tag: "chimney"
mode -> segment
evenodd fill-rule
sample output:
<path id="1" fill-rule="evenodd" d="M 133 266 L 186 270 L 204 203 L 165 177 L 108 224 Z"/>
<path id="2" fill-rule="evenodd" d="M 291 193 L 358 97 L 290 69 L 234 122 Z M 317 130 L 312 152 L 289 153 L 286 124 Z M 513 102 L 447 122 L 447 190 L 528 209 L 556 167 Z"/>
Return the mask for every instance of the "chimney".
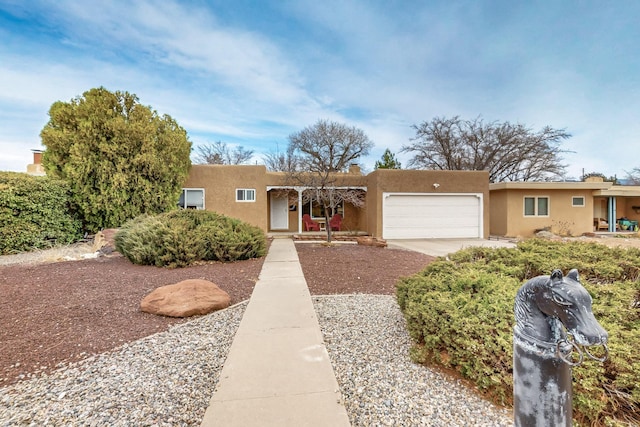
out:
<path id="1" fill-rule="evenodd" d="M 584 182 L 593 182 L 591 183 L 598 182 L 604 182 L 604 179 L 600 176 L 592 176 L 585 178 Z"/>
<path id="2" fill-rule="evenodd" d="M 38 176 L 42 176 L 46 175 L 44 168 L 42 164 L 42 156 L 43 150 L 34 149 L 30 151 L 34 152 L 33 153 L 33 164 L 27 165 L 27 174 L 32 175 Z"/>
<path id="3" fill-rule="evenodd" d="M 359 165 L 355 163 L 354 163 L 349 166 L 348 174 L 362 175 L 361 170 Z"/>
<path id="4" fill-rule="evenodd" d="M 33 153 L 33 164 L 36 165 L 41 164 L 42 156 L 42 150 L 33 149 L 32 151 Z"/>

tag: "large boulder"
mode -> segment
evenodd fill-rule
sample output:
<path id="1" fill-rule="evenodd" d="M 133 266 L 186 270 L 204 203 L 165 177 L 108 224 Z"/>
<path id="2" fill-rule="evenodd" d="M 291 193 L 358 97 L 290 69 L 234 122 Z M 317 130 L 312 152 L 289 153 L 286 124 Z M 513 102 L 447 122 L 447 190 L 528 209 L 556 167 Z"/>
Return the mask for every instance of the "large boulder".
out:
<path id="1" fill-rule="evenodd" d="M 209 281 L 197 279 L 188 279 L 175 284 L 163 286 L 156 289 L 146 296 L 142 301 L 140 305 L 142 311 L 154 314 L 173 317 L 187 317 L 195 315 L 203 315 L 219 309 L 227 308 L 230 303 L 230 296 L 216 285 Z"/>

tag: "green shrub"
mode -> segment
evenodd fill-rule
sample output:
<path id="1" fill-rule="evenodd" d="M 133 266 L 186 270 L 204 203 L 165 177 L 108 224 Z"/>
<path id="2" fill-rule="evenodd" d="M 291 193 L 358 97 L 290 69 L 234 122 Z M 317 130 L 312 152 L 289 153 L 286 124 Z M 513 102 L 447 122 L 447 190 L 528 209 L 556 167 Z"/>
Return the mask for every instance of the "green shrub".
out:
<path id="1" fill-rule="evenodd" d="M 243 222 L 214 212 L 195 210 L 177 210 L 155 216 L 143 215 L 125 223 L 115 236 L 116 249 L 134 263 L 139 264 L 172 267 L 184 267 L 199 261 L 234 261 L 264 256 L 266 252 L 266 237 L 261 229 Z"/>
<path id="2" fill-rule="evenodd" d="M 37 177 L 21 173 L 5 172 L 0 172 L 0 255 L 8 254 L 46 248 L 76 242 L 81 236 L 81 224 L 69 210 L 70 195 L 68 185 L 61 181 L 45 177 Z"/>
<path id="3" fill-rule="evenodd" d="M 400 281 L 397 286 L 397 300 L 407 320 L 407 326 L 414 343 L 411 353 L 416 362 L 439 364 L 456 370 L 464 377 L 474 382 L 482 392 L 499 403 L 508 404 L 512 403 L 512 330 L 514 323 L 513 305 L 516 292 L 524 281 L 539 275 L 548 275 L 555 267 L 567 272 L 572 268 L 578 268 L 583 283 L 594 299 L 593 310 L 596 317 L 609 334 L 610 357 L 604 364 L 589 362 L 573 369 L 574 415 L 576 422 L 585 425 L 633 425 L 640 423 L 640 307 L 640 251 L 636 249 L 609 248 L 603 245 L 583 242 L 558 242 L 533 239 L 521 243 L 514 249 L 470 248 L 450 255 L 448 261 L 441 257 L 420 273 Z"/>

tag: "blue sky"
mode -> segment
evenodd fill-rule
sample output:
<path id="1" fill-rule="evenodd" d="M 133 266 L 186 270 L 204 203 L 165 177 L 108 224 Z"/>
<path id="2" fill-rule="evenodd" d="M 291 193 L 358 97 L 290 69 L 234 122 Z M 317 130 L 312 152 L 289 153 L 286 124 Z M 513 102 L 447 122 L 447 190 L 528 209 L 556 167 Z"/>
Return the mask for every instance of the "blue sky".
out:
<path id="1" fill-rule="evenodd" d="M 135 93 L 142 103 L 171 116 L 186 129 L 194 146 L 219 140 L 254 150 L 258 161 L 261 154 L 285 149 L 288 135 L 325 118 L 361 128 L 376 146 L 362 164 L 369 171 L 387 147 L 406 165 L 409 156 L 398 152 L 415 134 L 412 125 L 443 116 L 518 122 L 537 130 L 546 125 L 567 130 L 573 136 L 563 144 L 569 177 L 578 178 L 583 171 L 623 177 L 640 163 L 640 1 L 519 1 L 280 0 L 171 1 L 0 0 L 0 170 L 25 171 L 32 158 L 31 149 L 41 149 L 39 134 L 48 119 L 47 110 L 56 100 L 68 101 L 94 86 Z"/>

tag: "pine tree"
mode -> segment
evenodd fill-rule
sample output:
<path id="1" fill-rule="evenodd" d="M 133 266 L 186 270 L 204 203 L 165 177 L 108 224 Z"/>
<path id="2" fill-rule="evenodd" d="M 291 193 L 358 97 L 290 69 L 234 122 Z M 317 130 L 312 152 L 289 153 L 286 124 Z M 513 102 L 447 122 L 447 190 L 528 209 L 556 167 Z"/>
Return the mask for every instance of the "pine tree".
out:
<path id="1" fill-rule="evenodd" d="M 394 154 L 387 148 L 383 154 L 380 160 L 375 162 L 375 169 L 401 169 L 401 162 L 397 161 Z"/>

